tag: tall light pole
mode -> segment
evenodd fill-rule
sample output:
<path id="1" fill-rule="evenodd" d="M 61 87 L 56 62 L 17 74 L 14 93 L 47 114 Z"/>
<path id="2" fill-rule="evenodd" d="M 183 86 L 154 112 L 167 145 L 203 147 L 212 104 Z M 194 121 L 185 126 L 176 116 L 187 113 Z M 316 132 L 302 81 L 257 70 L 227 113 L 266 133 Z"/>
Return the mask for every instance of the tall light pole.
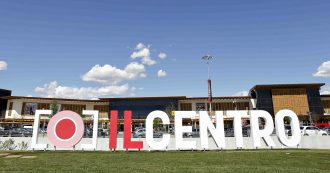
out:
<path id="1" fill-rule="evenodd" d="M 214 57 L 210 55 L 205 55 L 207 56 L 203 56 L 202 59 L 202 60 L 206 61 L 208 68 L 208 96 L 209 110 L 211 113 L 212 109 L 212 89 L 211 85 L 210 70 L 210 62 L 213 58 L 214 60 Z"/>

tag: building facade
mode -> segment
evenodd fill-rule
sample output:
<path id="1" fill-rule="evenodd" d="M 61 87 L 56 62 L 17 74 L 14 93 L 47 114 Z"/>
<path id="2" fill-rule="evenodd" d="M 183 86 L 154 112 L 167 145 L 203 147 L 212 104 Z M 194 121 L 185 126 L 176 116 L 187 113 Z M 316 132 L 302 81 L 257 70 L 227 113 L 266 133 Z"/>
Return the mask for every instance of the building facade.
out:
<path id="1" fill-rule="evenodd" d="M 123 111 L 128 110 L 132 110 L 132 120 L 133 126 L 143 126 L 145 119 L 149 113 L 155 110 L 161 110 L 170 115 L 172 122 L 174 118 L 173 111 L 179 110 L 182 111 L 197 111 L 197 116 L 190 120 L 184 120 L 185 123 L 192 124 L 197 127 L 198 125 L 198 117 L 199 111 L 209 111 L 211 115 L 216 111 L 239 110 L 264 110 L 275 116 L 278 111 L 282 109 L 289 109 L 294 111 L 298 116 L 302 124 L 306 124 L 311 120 L 314 122 L 330 122 L 330 95 L 320 95 L 320 88 L 325 84 L 321 83 L 312 84 L 288 84 L 266 85 L 256 85 L 250 91 L 248 96 L 226 97 L 214 97 L 211 106 L 212 110 L 210 111 L 207 97 L 191 97 L 179 96 L 157 97 L 112 98 L 101 98 L 98 100 L 87 100 L 54 98 L 26 97 L 16 96 L 11 96 L 11 91 L 7 90 L 0 90 L 0 126 L 4 126 L 8 124 L 32 124 L 34 120 L 35 109 L 49 109 L 57 111 L 68 110 L 76 112 L 82 116 L 85 122 L 91 124 L 92 118 L 82 115 L 83 110 L 99 110 L 99 120 L 100 128 L 107 128 L 109 124 L 109 112 L 117 109 L 119 118 L 119 127 L 123 129 Z M 41 121 L 47 123 L 50 118 L 49 116 L 42 116 Z M 231 126 L 231 119 L 225 118 L 225 124 Z"/>

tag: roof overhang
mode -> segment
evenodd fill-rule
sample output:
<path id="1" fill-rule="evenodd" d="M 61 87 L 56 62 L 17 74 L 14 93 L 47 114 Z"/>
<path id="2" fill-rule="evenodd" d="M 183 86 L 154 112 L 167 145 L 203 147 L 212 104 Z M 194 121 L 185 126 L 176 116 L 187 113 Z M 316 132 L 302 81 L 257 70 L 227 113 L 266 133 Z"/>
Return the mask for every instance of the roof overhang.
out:
<path id="1" fill-rule="evenodd" d="M 261 89 L 276 89 L 293 88 L 316 88 L 320 89 L 321 87 L 325 85 L 325 83 L 300 83 L 298 84 L 274 84 L 260 85 L 256 85 L 250 89 L 249 93 L 250 95 L 252 91 L 255 91 Z"/>
<path id="2" fill-rule="evenodd" d="M 123 101 L 127 100 L 131 101 L 146 100 L 179 100 L 186 99 L 186 96 L 162 96 L 160 97 L 130 97 L 114 98 L 100 98 L 101 101 L 109 101 L 107 102 L 114 101 Z"/>
<path id="3" fill-rule="evenodd" d="M 34 97 L 18 96 L 3 96 L 5 97 L 0 97 L 0 98 L 10 100 L 18 99 L 31 100 L 39 100 L 56 101 L 65 101 L 82 102 L 105 102 L 107 101 L 99 100 L 90 100 L 78 99 L 74 99 L 58 98 L 54 98 L 38 97 Z"/>

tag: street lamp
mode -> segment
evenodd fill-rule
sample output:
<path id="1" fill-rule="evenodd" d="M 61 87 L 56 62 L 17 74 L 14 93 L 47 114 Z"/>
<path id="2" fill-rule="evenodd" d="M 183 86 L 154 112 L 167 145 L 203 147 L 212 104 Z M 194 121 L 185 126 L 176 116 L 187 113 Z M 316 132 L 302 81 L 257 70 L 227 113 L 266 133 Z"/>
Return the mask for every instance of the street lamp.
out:
<path id="1" fill-rule="evenodd" d="M 208 66 L 208 79 L 210 79 L 210 62 L 213 58 L 214 60 L 214 57 L 210 55 L 206 55 L 202 57 L 202 60 L 206 61 L 206 62 Z"/>
<path id="2" fill-rule="evenodd" d="M 208 68 L 208 96 L 209 110 L 211 113 L 212 109 L 212 89 L 211 85 L 210 72 L 210 62 L 213 58 L 214 60 L 214 57 L 210 55 L 206 55 L 202 57 L 202 60 L 206 61 Z"/>
<path id="3" fill-rule="evenodd" d="M 307 112 L 307 113 L 309 117 L 309 121 L 311 127 L 313 122 L 312 119 L 312 112 Z"/>

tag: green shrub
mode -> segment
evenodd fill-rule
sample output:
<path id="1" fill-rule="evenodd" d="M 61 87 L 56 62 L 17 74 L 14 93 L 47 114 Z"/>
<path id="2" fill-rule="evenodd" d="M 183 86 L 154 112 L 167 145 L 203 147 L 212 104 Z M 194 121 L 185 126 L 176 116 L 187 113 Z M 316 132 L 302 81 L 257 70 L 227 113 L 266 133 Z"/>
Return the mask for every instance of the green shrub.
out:
<path id="1" fill-rule="evenodd" d="M 0 150 L 15 150 L 17 147 L 17 145 L 15 145 L 15 141 L 13 139 L 9 139 L 7 140 L 3 141 L 5 142 L 0 142 Z"/>

